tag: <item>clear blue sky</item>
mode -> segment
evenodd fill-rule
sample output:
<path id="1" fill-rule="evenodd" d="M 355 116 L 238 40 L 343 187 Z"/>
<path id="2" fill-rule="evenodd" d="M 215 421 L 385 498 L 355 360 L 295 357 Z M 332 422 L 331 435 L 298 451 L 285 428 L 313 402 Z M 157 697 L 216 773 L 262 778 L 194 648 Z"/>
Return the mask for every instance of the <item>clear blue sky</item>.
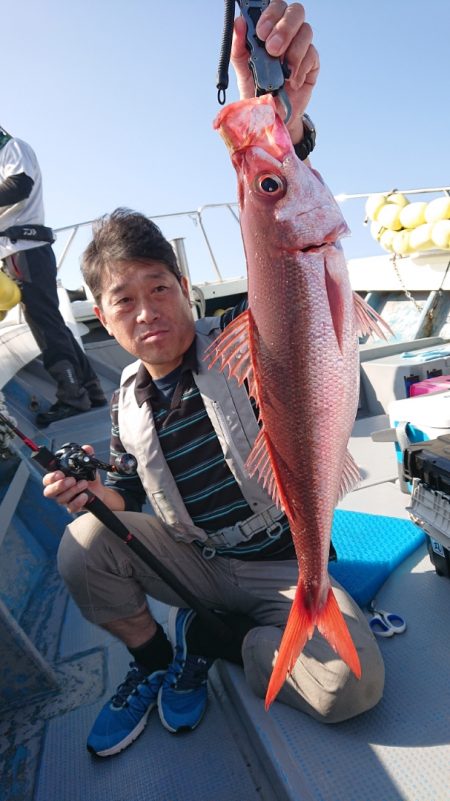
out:
<path id="1" fill-rule="evenodd" d="M 0 124 L 35 147 L 43 172 L 47 223 L 56 228 L 97 217 L 121 204 L 152 216 L 198 208 L 205 204 L 235 201 L 236 179 L 225 147 L 212 125 L 218 107 L 215 85 L 223 23 L 223 0 L 14 0 L 2 9 L 2 91 Z M 304 3 L 321 59 L 321 73 L 309 110 L 318 130 L 317 147 L 312 160 L 335 194 L 440 186 L 450 184 L 448 56 L 450 0 L 312 0 Z M 363 202 L 349 201 L 342 206 L 353 236 L 343 244 L 348 257 L 381 253 L 363 222 Z M 229 277 L 246 271 L 230 247 L 223 272 Z M 196 281 L 202 277 L 201 255 L 187 248 Z M 71 288 L 80 285 L 74 266 L 64 282 Z M 231 68 L 227 101 L 238 99 Z M 162 226 L 168 236 L 179 233 Z"/>

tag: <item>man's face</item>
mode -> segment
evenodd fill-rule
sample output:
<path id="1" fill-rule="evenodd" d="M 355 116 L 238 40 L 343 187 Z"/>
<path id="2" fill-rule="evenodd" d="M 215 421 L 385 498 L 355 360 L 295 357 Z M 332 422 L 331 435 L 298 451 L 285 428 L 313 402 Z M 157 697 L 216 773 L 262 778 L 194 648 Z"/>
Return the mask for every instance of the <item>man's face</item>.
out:
<path id="1" fill-rule="evenodd" d="M 182 276 L 181 284 L 164 263 L 155 261 L 142 262 L 131 261 L 117 263 L 105 273 L 101 307 L 94 307 L 94 311 L 106 329 L 126 351 L 138 358 L 144 363 L 153 379 L 164 377 L 181 363 L 183 355 L 192 342 L 195 334 L 194 321 L 189 301 L 187 280 Z"/>

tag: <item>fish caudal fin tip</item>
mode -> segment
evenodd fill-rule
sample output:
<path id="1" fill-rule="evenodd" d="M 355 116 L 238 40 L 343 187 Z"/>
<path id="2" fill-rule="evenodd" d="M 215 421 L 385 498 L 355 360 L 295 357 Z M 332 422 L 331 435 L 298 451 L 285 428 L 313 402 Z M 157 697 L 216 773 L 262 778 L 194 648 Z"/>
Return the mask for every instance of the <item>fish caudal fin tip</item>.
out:
<path id="1" fill-rule="evenodd" d="M 281 689 L 287 677 L 290 667 L 286 665 L 281 645 L 269 682 L 266 692 L 264 706 L 265 704 L 265 710 L 268 711 Z"/>
<path id="2" fill-rule="evenodd" d="M 347 665 L 357 679 L 361 679 L 361 666 L 358 653 L 352 639 L 345 620 L 336 600 L 334 593 L 331 587 L 330 587 L 325 605 L 321 611 L 316 622 L 317 628 L 333 649 Z"/>
<path id="3" fill-rule="evenodd" d="M 270 684 L 267 690 L 264 703 L 265 711 L 267 712 L 272 704 L 275 698 L 277 693 L 270 691 L 269 693 L 269 690 Z"/>
<path id="4" fill-rule="evenodd" d="M 284 677 L 280 679 L 279 674 L 275 674 L 275 667 L 272 672 L 266 692 L 264 703 L 265 711 L 268 711 L 273 702 L 278 694 L 284 681 Z"/>

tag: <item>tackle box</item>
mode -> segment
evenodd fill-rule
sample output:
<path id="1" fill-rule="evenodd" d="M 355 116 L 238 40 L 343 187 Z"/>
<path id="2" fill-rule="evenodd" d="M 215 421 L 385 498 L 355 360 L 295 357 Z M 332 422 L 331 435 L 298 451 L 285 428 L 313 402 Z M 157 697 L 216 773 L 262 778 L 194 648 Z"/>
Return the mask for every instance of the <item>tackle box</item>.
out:
<path id="1" fill-rule="evenodd" d="M 396 399 L 405 399 L 410 397 L 411 389 L 414 383 L 418 383 L 437 376 L 450 374 L 450 344 L 441 344 L 431 348 L 424 348 L 412 351 L 407 351 L 378 358 L 361 361 L 361 373 L 362 385 L 370 414 L 380 414 L 387 413 L 390 404 Z"/>
<path id="2" fill-rule="evenodd" d="M 405 492 L 410 492 L 411 486 L 406 484 L 403 474 L 403 452 L 408 445 L 429 440 L 433 440 L 442 435 L 450 434 L 450 389 L 447 391 L 417 396 L 394 401 L 389 406 L 389 418 L 391 428 L 395 429 L 397 438 L 395 442 L 396 455 L 401 489 Z"/>
<path id="3" fill-rule="evenodd" d="M 409 446 L 405 449 L 403 458 L 404 479 L 412 483 L 411 505 L 407 508 L 412 518 L 425 532 L 430 559 L 438 574 L 450 577 L 450 433 L 429 441 Z"/>

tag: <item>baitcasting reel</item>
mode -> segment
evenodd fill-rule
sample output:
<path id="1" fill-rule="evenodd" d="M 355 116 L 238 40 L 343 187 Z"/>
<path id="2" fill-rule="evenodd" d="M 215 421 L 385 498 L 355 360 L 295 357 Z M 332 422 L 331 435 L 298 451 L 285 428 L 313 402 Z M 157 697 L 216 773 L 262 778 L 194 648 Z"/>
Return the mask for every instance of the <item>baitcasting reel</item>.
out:
<path id="1" fill-rule="evenodd" d="M 58 462 L 59 468 L 67 475 L 71 475 L 79 480 L 84 479 L 90 481 L 94 480 L 96 471 L 98 469 L 114 472 L 124 476 L 136 473 L 137 463 L 135 457 L 131 454 L 123 454 L 115 459 L 114 464 L 108 464 L 87 453 L 76 443 L 66 443 L 53 453 Z"/>

